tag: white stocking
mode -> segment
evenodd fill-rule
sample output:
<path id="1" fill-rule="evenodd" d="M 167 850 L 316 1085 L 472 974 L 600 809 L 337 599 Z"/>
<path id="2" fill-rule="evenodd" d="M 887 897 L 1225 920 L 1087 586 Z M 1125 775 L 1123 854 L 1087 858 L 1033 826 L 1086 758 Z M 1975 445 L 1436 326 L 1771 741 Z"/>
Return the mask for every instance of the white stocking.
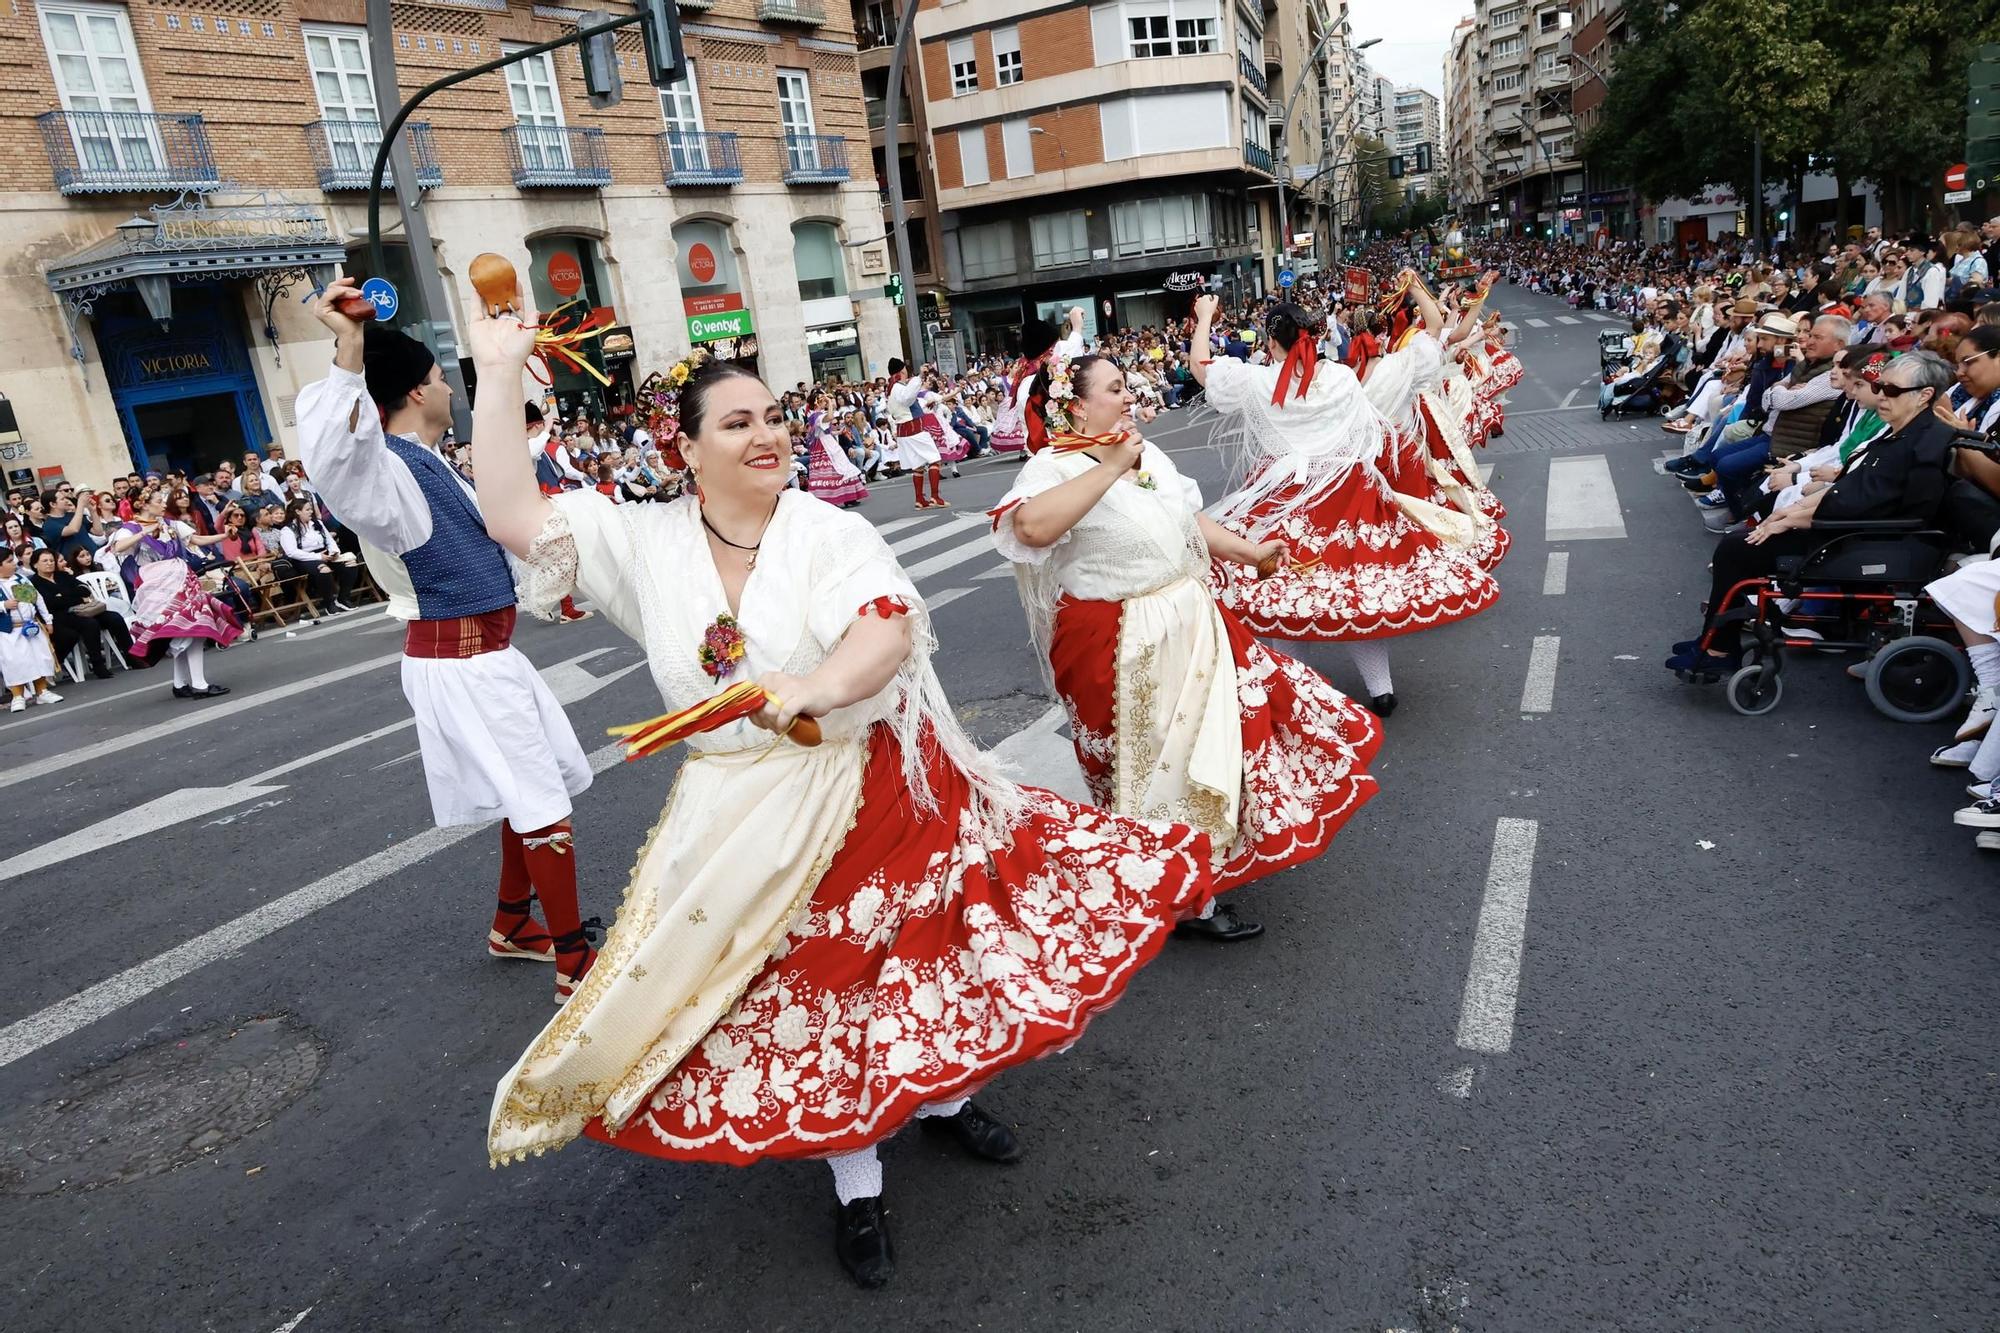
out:
<path id="1" fill-rule="evenodd" d="M 1205 905 L 1196 919 L 1205 920 L 1211 919 L 1216 912 L 1219 899 L 1212 897 Z"/>
<path id="2" fill-rule="evenodd" d="M 190 639 L 185 654 L 177 660 L 177 679 L 180 663 L 185 663 L 192 687 L 198 690 L 205 690 L 209 687 L 204 672 L 203 660 L 205 651 L 205 641 L 198 639 Z"/>
<path id="3" fill-rule="evenodd" d="M 1393 688 L 1387 645 L 1373 641 L 1349 643 L 1348 648 L 1364 682 L 1364 687 L 1372 698 L 1391 693 Z"/>
<path id="4" fill-rule="evenodd" d="M 871 1145 L 867 1148 L 825 1159 L 834 1174 L 834 1186 L 838 1200 L 843 1206 L 859 1199 L 880 1197 L 882 1190 L 883 1174 L 875 1147 Z"/>
<path id="5" fill-rule="evenodd" d="M 190 677 L 186 653 L 171 653 L 174 676 L 174 685 L 176 689 L 189 688 Z"/>
<path id="6" fill-rule="evenodd" d="M 969 1098 L 961 1098 L 950 1101 L 928 1103 L 919 1108 L 915 1118 L 940 1117 L 948 1117 L 956 1115 L 967 1105 Z"/>

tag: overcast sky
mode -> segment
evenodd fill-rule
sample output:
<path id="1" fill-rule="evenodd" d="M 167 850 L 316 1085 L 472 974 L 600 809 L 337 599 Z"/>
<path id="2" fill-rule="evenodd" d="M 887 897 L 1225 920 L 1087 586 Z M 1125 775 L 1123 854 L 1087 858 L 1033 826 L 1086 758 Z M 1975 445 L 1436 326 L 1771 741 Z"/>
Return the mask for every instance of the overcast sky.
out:
<path id="1" fill-rule="evenodd" d="M 1383 41 L 1363 54 L 1375 71 L 1400 85 L 1413 84 L 1442 97 L 1443 65 L 1451 32 L 1459 20 L 1472 14 L 1472 0 L 1347 0 L 1352 40 L 1357 43 L 1378 37 Z"/>

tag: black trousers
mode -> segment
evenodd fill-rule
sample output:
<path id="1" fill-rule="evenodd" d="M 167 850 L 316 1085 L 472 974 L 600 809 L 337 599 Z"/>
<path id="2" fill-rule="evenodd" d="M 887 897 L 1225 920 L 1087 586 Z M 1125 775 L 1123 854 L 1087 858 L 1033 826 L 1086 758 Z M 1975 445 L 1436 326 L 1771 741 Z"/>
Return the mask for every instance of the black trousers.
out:
<path id="1" fill-rule="evenodd" d="M 281 577 L 304 576 L 308 593 L 316 605 L 325 610 L 335 599 L 344 600 L 358 581 L 359 566 L 340 563 L 300 562 L 287 559 L 282 561 Z"/>
<path id="2" fill-rule="evenodd" d="M 71 612 L 58 612 L 53 615 L 53 642 L 58 659 L 64 659 L 79 643 L 83 647 L 86 659 L 93 673 L 110 669 L 104 653 L 102 634 L 108 634 L 120 652 L 129 655 L 131 644 L 130 632 L 123 619 L 114 613 L 107 611 L 94 617 L 81 616 Z"/>
<path id="3" fill-rule="evenodd" d="M 1730 589 L 1743 580 L 1776 573 L 1780 559 L 1806 554 L 1828 541 L 1827 534 L 1804 529 L 1780 532 L 1759 544 L 1751 544 L 1747 534 L 1725 536 L 1718 545 L 1711 561 L 1712 582 L 1704 628 L 1712 627 L 1719 616 L 1729 609 L 1722 604 Z"/>
<path id="4" fill-rule="evenodd" d="M 1944 504 L 1944 525 L 1948 531 L 1980 552 L 1988 550 L 1996 532 L 2000 532 L 2000 499 L 1974 482 L 1959 479 L 1952 482 L 1947 491 Z"/>

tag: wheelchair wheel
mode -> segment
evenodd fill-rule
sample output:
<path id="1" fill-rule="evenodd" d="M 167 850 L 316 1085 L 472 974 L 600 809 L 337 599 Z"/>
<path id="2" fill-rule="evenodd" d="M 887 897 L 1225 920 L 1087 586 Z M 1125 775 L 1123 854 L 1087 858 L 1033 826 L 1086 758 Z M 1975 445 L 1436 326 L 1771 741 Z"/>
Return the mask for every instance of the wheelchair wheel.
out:
<path id="1" fill-rule="evenodd" d="M 1743 716 L 1761 716 L 1773 710 L 1781 700 L 1783 689 L 1781 673 L 1773 666 L 1760 663 L 1742 667 L 1730 676 L 1727 685 L 1727 699 L 1732 709 Z"/>
<path id="2" fill-rule="evenodd" d="M 1880 712 L 1891 719 L 1909 723 L 1928 723 L 1944 719 L 1960 707 L 1972 680 L 1969 662 L 1958 648 L 1938 638 L 1920 635 L 1894 640 L 1882 648 L 1871 661 L 1865 683 L 1869 699 Z"/>

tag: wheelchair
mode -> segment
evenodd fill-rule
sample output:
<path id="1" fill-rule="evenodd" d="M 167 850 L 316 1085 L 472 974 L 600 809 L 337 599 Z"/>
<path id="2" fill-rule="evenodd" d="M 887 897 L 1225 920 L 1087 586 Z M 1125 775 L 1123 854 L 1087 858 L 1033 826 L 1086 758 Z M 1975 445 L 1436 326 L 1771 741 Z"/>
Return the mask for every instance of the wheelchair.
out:
<path id="1" fill-rule="evenodd" d="M 1904 723 L 1930 723 L 1946 718 L 1961 706 L 1973 680 L 1969 660 L 1957 642 L 1951 618 L 1926 595 L 1924 586 L 1944 573 L 1954 544 L 1948 533 L 1914 520 L 1870 520 L 1814 524 L 1810 531 L 1826 540 L 1805 554 L 1782 560 L 1777 574 L 1744 580 L 1728 591 L 1725 612 L 1699 642 L 1705 652 L 1732 641 L 1740 646 L 1742 663 L 1731 671 L 1677 671 L 1680 680 L 1713 684 L 1727 675 L 1725 695 L 1732 710 L 1743 716 L 1763 716 L 1775 709 L 1783 697 L 1787 652 L 1870 651 L 1865 684 L 1869 700 L 1882 715 Z M 1817 639 L 1787 635 L 1786 628 L 1815 630 Z M 1782 612 L 1780 601 L 1796 601 L 1793 611 Z"/>

